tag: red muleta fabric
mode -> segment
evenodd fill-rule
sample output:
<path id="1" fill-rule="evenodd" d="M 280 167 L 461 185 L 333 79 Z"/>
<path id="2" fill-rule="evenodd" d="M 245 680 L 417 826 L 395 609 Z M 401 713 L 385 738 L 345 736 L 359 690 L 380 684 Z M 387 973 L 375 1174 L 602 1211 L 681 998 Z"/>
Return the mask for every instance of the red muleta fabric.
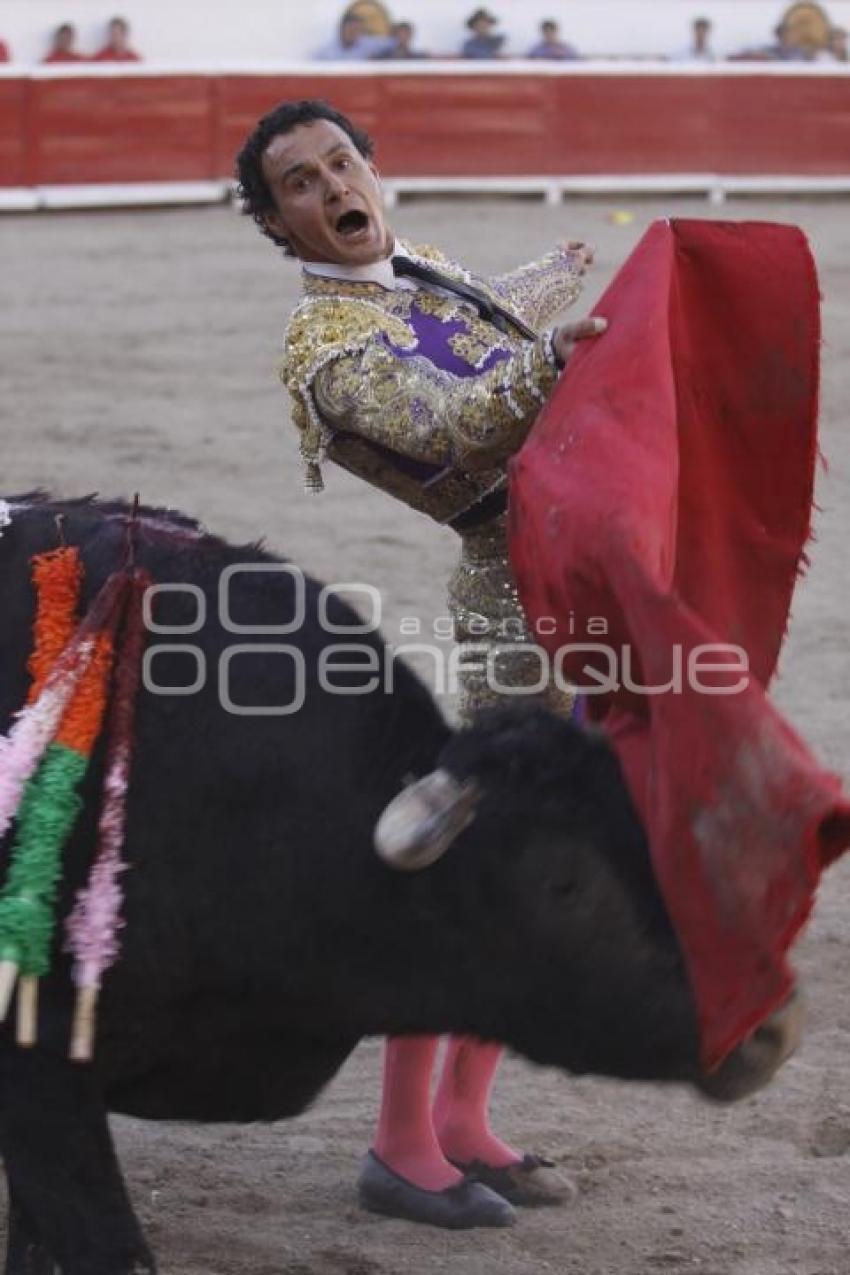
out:
<path id="1" fill-rule="evenodd" d="M 703 1063 L 711 1069 L 786 997 L 793 983 L 785 955 L 810 909 L 821 869 L 850 845 L 850 809 L 836 777 L 826 773 L 764 695 L 777 661 L 810 524 L 815 463 L 819 344 L 819 296 L 815 269 L 805 238 L 796 228 L 771 224 L 678 221 L 654 223 L 594 310 L 611 323 L 605 336 L 581 344 L 511 470 L 509 547 L 520 594 L 538 642 L 553 656 L 561 650 L 566 678 L 605 692 L 585 699 L 589 719 L 604 724 L 649 837 L 653 865 L 689 969 L 700 1021 Z M 614 655 L 575 647 L 603 643 Z M 653 695 L 633 688 L 672 685 Z M 672 679 L 681 656 L 681 686 Z"/>

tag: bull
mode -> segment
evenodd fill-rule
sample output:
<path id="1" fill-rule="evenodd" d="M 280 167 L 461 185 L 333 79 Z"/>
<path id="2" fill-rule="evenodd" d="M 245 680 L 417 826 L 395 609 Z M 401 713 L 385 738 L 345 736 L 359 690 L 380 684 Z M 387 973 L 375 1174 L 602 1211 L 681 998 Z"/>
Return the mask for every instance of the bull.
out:
<path id="1" fill-rule="evenodd" d="M 221 681 L 211 673 L 192 695 L 141 693 L 127 818 L 124 950 L 105 982 L 94 1063 L 67 1060 L 73 998 L 68 959 L 57 944 L 51 973 L 42 983 L 37 1046 L 18 1048 L 8 1027 L 0 1038 L 0 1143 L 8 1181 L 11 1223 L 5 1275 L 147 1275 L 156 1267 L 128 1199 L 106 1121 L 109 1110 L 155 1120 L 272 1121 L 304 1111 L 364 1036 L 412 1033 L 468 1033 L 503 1042 L 538 1064 L 622 1078 L 687 1083 L 718 1099 L 738 1098 L 767 1082 L 798 1041 L 799 1013 L 793 1004 L 762 1025 L 712 1076 L 701 1075 L 695 1008 L 683 960 L 653 876 L 644 837 L 615 758 L 604 739 L 539 710 L 503 709 L 454 734 L 414 672 L 397 665 L 391 694 L 353 667 L 336 675 L 351 693 L 332 694 L 319 674 L 329 623 L 352 627 L 360 622 L 346 602 L 306 579 L 303 622 L 284 641 L 299 652 L 303 699 L 298 712 L 257 714 L 250 708 L 294 703 L 297 660 L 270 651 L 259 626 L 279 625 L 297 613 L 299 579 L 261 546 L 232 547 L 178 514 L 142 508 L 136 523 L 136 559 L 159 582 L 193 587 L 158 597 L 156 624 L 191 627 L 203 594 L 207 620 L 188 642 L 210 672 L 227 664 L 230 711 L 223 707 Z M 28 560 L 57 544 L 57 514 L 68 542 L 81 547 L 89 600 L 123 556 L 129 511 L 122 503 L 60 502 L 32 495 L 11 501 L 12 520 L 0 539 L 0 730 L 25 699 L 34 602 Z M 97 755 L 84 791 L 84 806 L 66 853 L 58 913 L 65 916 L 86 874 L 94 846 L 99 768 Z M 184 653 L 161 649 L 150 666 L 160 687 L 194 682 Z M 356 639 L 370 669 L 387 657 L 377 633 Z M 381 853 L 425 871 L 395 872 L 373 848 L 377 823 Z M 234 624 L 252 628 L 233 658 Z M 225 574 L 229 585 L 225 618 L 218 591 Z"/>

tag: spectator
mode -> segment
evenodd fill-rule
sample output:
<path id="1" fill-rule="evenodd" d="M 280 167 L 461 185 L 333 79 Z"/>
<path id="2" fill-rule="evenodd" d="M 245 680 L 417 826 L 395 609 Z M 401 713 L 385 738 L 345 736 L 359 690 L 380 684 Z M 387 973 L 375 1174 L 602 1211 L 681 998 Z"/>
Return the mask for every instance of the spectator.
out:
<path id="1" fill-rule="evenodd" d="M 688 47 L 677 56 L 676 60 L 692 62 L 713 63 L 716 59 L 711 43 L 712 22 L 703 16 L 694 20 L 692 24 L 692 39 Z"/>
<path id="2" fill-rule="evenodd" d="M 129 40 L 130 30 L 128 21 L 121 17 L 114 17 L 108 22 L 106 44 L 95 54 L 92 60 L 99 62 L 140 62 L 142 57 L 130 47 Z"/>
<path id="3" fill-rule="evenodd" d="M 420 60 L 429 57 L 427 53 L 415 50 L 413 46 L 414 29 L 411 23 L 407 21 L 401 21 L 394 24 L 391 29 L 390 36 L 392 43 L 387 47 L 375 55 L 378 59 L 387 60 Z"/>
<path id="4" fill-rule="evenodd" d="M 337 37 L 319 50 L 316 54 L 316 59 L 326 61 L 364 61 L 377 56 L 389 47 L 389 38 L 382 36 L 374 36 L 367 33 L 363 20 L 357 14 L 345 13 L 341 19 Z"/>
<path id="5" fill-rule="evenodd" d="M 834 27 L 830 29 L 827 46 L 816 55 L 816 61 L 820 62 L 847 63 L 850 59 L 848 52 L 848 33 L 844 28 Z"/>
<path id="6" fill-rule="evenodd" d="M 88 60 L 75 49 L 76 31 L 75 27 L 69 23 L 62 23 L 55 31 L 53 35 L 50 50 L 43 60 L 45 64 L 67 63 L 82 62 Z"/>
<path id="7" fill-rule="evenodd" d="M 779 23 L 775 29 L 776 42 L 767 49 L 770 60 L 787 61 L 797 61 L 808 60 L 808 55 L 806 51 L 793 41 L 791 27 L 784 21 Z"/>
<path id="8" fill-rule="evenodd" d="M 773 44 L 745 51 L 735 56 L 732 60 L 759 61 L 803 61 L 810 60 L 807 52 L 793 41 L 791 29 L 785 21 L 778 23 L 774 30 L 775 40 Z"/>
<path id="9" fill-rule="evenodd" d="M 467 59 L 494 59 L 499 57 L 506 36 L 494 34 L 494 29 L 498 24 L 498 20 L 485 9 L 479 8 L 467 20 L 466 25 L 472 34 L 462 45 L 461 56 Z"/>
<path id="10" fill-rule="evenodd" d="M 542 22 L 540 27 L 541 39 L 529 51 L 527 56 L 533 59 L 556 60 L 577 60 L 580 56 L 575 48 L 559 39 L 559 26 L 554 20 L 548 19 Z"/>
<path id="11" fill-rule="evenodd" d="M 11 60 L 8 45 L 4 41 L 0 39 L 0 63 L 6 63 Z"/>

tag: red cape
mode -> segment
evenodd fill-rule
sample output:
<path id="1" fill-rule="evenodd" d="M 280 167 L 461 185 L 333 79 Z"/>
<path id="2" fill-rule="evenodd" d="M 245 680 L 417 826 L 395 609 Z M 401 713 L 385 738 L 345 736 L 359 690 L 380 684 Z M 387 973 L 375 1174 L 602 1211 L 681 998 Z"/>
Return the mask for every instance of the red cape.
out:
<path id="1" fill-rule="evenodd" d="M 609 689 L 584 701 L 589 718 L 602 723 L 616 749 L 650 842 L 653 865 L 688 966 L 700 1019 L 704 1064 L 712 1068 L 786 996 L 793 982 L 785 954 L 809 912 L 821 869 L 850 844 L 850 810 L 836 778 L 825 773 L 764 695 L 777 661 L 809 529 L 814 475 L 820 331 L 817 275 L 805 238 L 798 229 L 771 224 L 678 221 L 653 224 L 595 309 L 611 323 L 606 335 L 581 345 L 511 469 L 510 553 L 522 600 L 542 647 L 563 653 L 565 675 L 586 688 L 607 677 Z M 669 685 L 679 656 L 683 672 L 671 690 L 649 696 L 627 687 Z M 612 653 L 574 649 L 579 643 L 602 644 Z"/>

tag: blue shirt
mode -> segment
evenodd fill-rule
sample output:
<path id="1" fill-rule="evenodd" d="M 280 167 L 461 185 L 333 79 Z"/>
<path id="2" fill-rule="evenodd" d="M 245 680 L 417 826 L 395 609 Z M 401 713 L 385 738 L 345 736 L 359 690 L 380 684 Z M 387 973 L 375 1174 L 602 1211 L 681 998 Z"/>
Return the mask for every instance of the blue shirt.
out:
<path id="1" fill-rule="evenodd" d="M 315 53 L 315 60 L 332 61 L 364 61 L 372 58 L 394 44 L 392 40 L 387 37 L 367 35 L 362 35 L 353 43 L 347 46 L 343 45 L 338 36 Z"/>
<path id="2" fill-rule="evenodd" d="M 474 35 L 464 42 L 461 52 L 463 57 L 469 59 L 491 59 L 498 56 L 505 39 L 504 35 Z"/>
<path id="3" fill-rule="evenodd" d="M 579 54 L 573 47 L 560 41 L 552 43 L 541 41 L 532 48 L 527 54 L 528 58 L 535 59 L 560 60 L 579 60 Z"/>

